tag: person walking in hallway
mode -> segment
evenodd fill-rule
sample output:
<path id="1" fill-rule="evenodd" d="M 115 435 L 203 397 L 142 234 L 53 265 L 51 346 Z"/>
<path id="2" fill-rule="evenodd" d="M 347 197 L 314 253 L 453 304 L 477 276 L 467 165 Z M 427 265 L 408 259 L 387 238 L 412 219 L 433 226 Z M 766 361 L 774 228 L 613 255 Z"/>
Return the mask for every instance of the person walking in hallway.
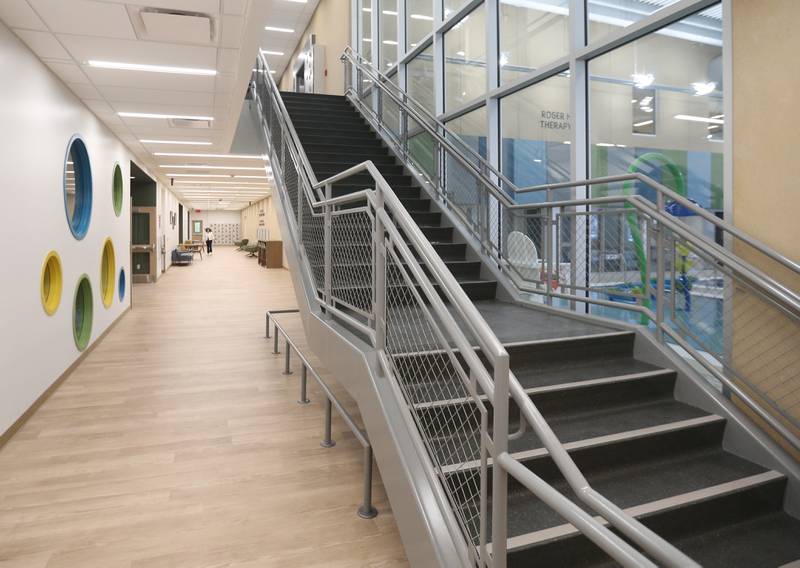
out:
<path id="1" fill-rule="evenodd" d="M 206 237 L 207 253 L 210 254 L 213 252 L 212 248 L 214 236 L 213 232 L 211 228 L 206 228 Z"/>

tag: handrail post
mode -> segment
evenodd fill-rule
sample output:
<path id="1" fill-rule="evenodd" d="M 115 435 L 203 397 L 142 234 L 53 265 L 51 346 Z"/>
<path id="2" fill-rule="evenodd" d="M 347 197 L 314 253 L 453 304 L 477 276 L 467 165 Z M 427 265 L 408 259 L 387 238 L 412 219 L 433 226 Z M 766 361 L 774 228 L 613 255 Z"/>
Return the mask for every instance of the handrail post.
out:
<path id="1" fill-rule="evenodd" d="M 288 375 L 292 374 L 291 365 L 291 345 L 288 336 L 284 336 L 286 337 L 285 346 L 285 363 L 284 368 L 283 375 Z"/>
<path id="2" fill-rule="evenodd" d="M 321 447 L 329 448 L 333 447 L 337 444 L 332 438 L 332 403 L 330 398 L 326 396 L 325 413 L 324 438 L 320 443 Z"/>
<path id="3" fill-rule="evenodd" d="M 265 325 L 265 338 L 269 339 L 270 337 L 269 322 L 270 324 L 270 315 L 268 310 L 265 315 L 265 320 L 266 318 Z"/>
<path id="4" fill-rule="evenodd" d="M 553 301 L 553 288 L 552 284 L 554 276 L 554 271 L 557 270 L 558 263 L 554 263 L 554 255 L 557 259 L 557 252 L 554 254 L 554 247 L 552 229 L 553 222 L 552 218 L 554 209 L 551 207 L 546 207 L 546 225 L 544 229 L 545 236 L 544 243 L 545 257 L 542 262 L 546 279 L 546 296 L 548 305 L 552 305 Z M 553 190 L 547 190 L 547 202 L 553 202 Z"/>
<path id="5" fill-rule="evenodd" d="M 378 513 L 372 504 L 372 479 L 373 455 L 371 445 L 364 446 L 364 475 L 363 500 L 362 504 L 357 511 L 358 516 L 364 519 L 371 519 L 376 517 Z"/>
<path id="6" fill-rule="evenodd" d="M 273 354 L 278 354 L 280 353 L 279 348 L 279 334 L 277 328 L 276 329 L 274 335 L 274 339 Z"/>
<path id="7" fill-rule="evenodd" d="M 297 402 L 298 404 L 305 405 L 309 404 L 310 402 L 307 395 L 307 367 L 305 363 L 303 363 L 301 369 L 300 392 L 300 398 Z"/>
<path id="8" fill-rule="evenodd" d="M 656 334 L 658 341 L 663 343 L 664 338 L 663 329 L 664 315 L 665 283 L 665 248 L 664 228 L 658 220 L 655 225 L 656 232 L 656 246 L 657 250 L 656 255 L 657 282 L 656 303 Z M 657 206 L 659 213 L 665 214 L 665 202 L 663 193 L 657 191 Z M 671 283 L 671 293 L 674 298 L 676 292 L 676 283 L 674 278 Z"/>
<path id="9" fill-rule="evenodd" d="M 508 446 L 509 376 L 509 365 L 508 354 L 496 358 L 494 370 L 494 380 L 493 425 L 492 440 L 494 464 L 492 471 L 492 568 L 506 568 L 507 532 L 507 472 L 497 461 L 497 457 L 507 452 Z"/>
<path id="10" fill-rule="evenodd" d="M 325 208 L 324 239 L 324 292 L 324 298 L 326 305 L 333 306 L 332 291 L 332 206 L 328 204 Z M 328 182 L 325 186 L 325 192 L 326 200 L 331 199 L 332 195 L 332 184 Z M 326 311 L 326 317 L 330 317 L 329 311 Z"/>
<path id="11" fill-rule="evenodd" d="M 386 276 L 387 262 L 386 237 L 382 216 L 377 213 L 385 208 L 383 189 L 378 185 L 375 195 L 375 231 L 374 238 L 375 272 L 373 276 L 374 284 L 374 301 L 373 306 L 375 322 L 375 348 L 379 350 L 386 349 L 386 337 L 387 283 Z"/>

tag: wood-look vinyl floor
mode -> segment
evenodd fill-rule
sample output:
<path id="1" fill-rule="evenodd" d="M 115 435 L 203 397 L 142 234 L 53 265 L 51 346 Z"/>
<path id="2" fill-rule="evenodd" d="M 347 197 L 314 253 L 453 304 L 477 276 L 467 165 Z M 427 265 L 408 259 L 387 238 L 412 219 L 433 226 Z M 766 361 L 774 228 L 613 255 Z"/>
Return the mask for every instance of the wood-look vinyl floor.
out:
<path id="1" fill-rule="evenodd" d="M 133 287 L 133 308 L 0 452 L 0 568 L 122 568 L 391 567 L 408 565 L 376 468 L 375 504 L 381 514 L 371 521 L 355 516 L 362 489 L 362 450 L 341 419 L 334 419 L 335 448 L 321 448 L 323 400 L 313 382 L 309 381 L 310 406 L 297 406 L 299 368 L 289 377 L 282 375 L 284 355 L 274 356 L 264 334 L 264 310 L 294 306 L 295 300 L 288 271 L 262 269 L 254 259 L 220 246 L 213 255 L 188 267 L 172 267 L 156 284 Z M 282 318 L 293 338 L 302 344 L 302 328 L 296 315 Z"/>

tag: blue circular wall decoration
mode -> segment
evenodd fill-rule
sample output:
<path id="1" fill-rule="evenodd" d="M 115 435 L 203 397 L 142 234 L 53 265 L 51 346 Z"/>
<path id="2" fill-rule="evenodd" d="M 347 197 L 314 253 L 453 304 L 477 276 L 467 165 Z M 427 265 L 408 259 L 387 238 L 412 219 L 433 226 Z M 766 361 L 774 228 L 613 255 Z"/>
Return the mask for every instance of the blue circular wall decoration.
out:
<path id="1" fill-rule="evenodd" d="M 126 277 L 124 268 L 121 268 L 119 272 L 118 285 L 118 289 L 119 301 L 123 301 L 125 295 L 126 287 Z"/>
<path id="2" fill-rule="evenodd" d="M 92 196 L 93 192 L 91 167 L 87 148 L 82 138 L 75 134 L 70 140 L 65 157 L 64 170 L 64 179 L 63 183 L 65 210 L 70 229 L 74 237 L 79 240 L 83 238 L 88 231 L 92 209 Z"/>

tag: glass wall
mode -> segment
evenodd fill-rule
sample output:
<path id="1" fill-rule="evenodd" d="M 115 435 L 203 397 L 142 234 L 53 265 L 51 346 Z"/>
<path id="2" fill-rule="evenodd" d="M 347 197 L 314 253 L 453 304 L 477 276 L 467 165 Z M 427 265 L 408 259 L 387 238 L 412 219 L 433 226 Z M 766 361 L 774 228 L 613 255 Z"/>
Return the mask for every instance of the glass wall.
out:
<path id="1" fill-rule="evenodd" d="M 445 110 L 451 110 L 484 94 L 487 86 L 486 71 L 486 38 L 485 5 L 481 4 L 446 33 L 444 35 L 445 67 Z"/>
<path id="2" fill-rule="evenodd" d="M 407 5 L 406 24 L 408 49 L 412 49 L 416 47 L 420 41 L 432 32 L 433 28 L 433 3 L 429 0 L 407 0 Z"/>
<path id="3" fill-rule="evenodd" d="M 569 35 L 568 25 L 569 17 L 569 0 L 554 0 L 532 3 L 525 0 L 500 0 L 499 9 L 499 45 L 500 51 L 499 60 L 501 84 L 513 81 L 530 72 L 567 54 Z"/>
<path id="4" fill-rule="evenodd" d="M 446 124 L 447 128 L 459 136 L 465 143 L 479 154 L 483 158 L 487 158 L 487 118 L 486 107 L 481 107 L 477 109 L 453 119 Z"/>
<path id="5" fill-rule="evenodd" d="M 359 16 L 359 26 L 361 42 L 361 55 L 368 61 L 372 62 L 372 29 L 371 24 L 372 0 L 361 0 L 361 6 Z"/>
<path id="6" fill-rule="evenodd" d="M 379 0 L 380 8 L 381 12 L 379 16 L 380 28 L 380 38 L 381 42 L 380 51 L 380 69 L 385 72 L 387 68 L 392 67 L 398 60 L 398 23 L 397 0 Z"/>
<path id="7" fill-rule="evenodd" d="M 721 210 L 723 191 L 723 102 L 721 20 L 713 11 L 711 15 L 692 16 L 691 21 L 703 20 L 705 24 L 689 37 L 684 33 L 685 21 L 679 22 L 625 45 L 589 62 L 589 89 L 590 160 L 592 177 L 641 172 L 688 196 L 706 209 Z"/>
<path id="8" fill-rule="evenodd" d="M 501 171 L 518 187 L 526 187 L 569 180 L 571 171 L 570 145 L 572 136 L 572 118 L 569 111 L 569 96 L 570 82 L 567 72 L 545 80 L 501 99 L 500 106 Z M 519 196 L 520 201 L 543 201 L 546 196 L 538 192 Z"/>
<path id="9" fill-rule="evenodd" d="M 626 27 L 647 17 L 661 9 L 677 2 L 677 0 L 586 0 L 586 7 L 588 22 L 587 30 L 590 43 L 601 38 L 622 27 Z"/>
<path id="10" fill-rule="evenodd" d="M 425 107 L 431 114 L 435 114 L 434 81 L 434 73 L 433 46 L 431 45 L 419 54 L 411 61 L 407 65 L 407 91 L 410 96 Z"/>

